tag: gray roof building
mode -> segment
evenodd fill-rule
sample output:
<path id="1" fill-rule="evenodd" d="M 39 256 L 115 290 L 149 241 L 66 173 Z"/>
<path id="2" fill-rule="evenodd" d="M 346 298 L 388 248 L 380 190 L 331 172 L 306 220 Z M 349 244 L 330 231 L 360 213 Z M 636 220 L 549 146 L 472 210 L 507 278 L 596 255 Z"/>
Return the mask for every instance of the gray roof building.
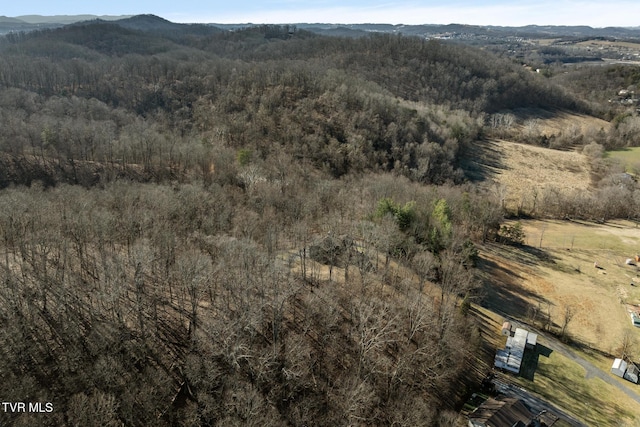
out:
<path id="1" fill-rule="evenodd" d="M 468 427 L 503 427 L 526 426 L 531 423 L 533 416 L 520 399 L 506 397 L 499 400 L 490 398 L 477 408 L 469 415 Z"/>
<path id="2" fill-rule="evenodd" d="M 516 328 L 514 335 L 507 338 L 505 349 L 497 351 L 494 361 L 494 365 L 499 368 L 507 370 L 519 374 L 524 354 L 525 348 L 535 348 L 537 341 L 537 334 L 531 333 L 524 329 L 520 328 Z"/>

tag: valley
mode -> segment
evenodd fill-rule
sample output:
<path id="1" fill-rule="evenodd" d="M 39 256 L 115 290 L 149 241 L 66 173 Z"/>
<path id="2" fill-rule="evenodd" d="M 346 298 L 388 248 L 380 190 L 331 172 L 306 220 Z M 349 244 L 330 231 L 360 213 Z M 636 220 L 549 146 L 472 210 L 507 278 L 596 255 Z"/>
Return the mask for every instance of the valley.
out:
<path id="1" fill-rule="evenodd" d="M 629 310 L 640 305 L 640 275 L 634 259 L 640 243 L 640 230 L 636 221 L 612 220 L 605 223 L 565 219 L 512 219 L 511 223 L 521 223 L 525 237 L 522 246 L 483 245 L 479 252 L 480 277 L 483 283 L 479 310 L 490 317 L 478 316 L 481 324 L 490 319 L 482 331 L 489 348 L 501 348 L 499 332 L 503 319 L 522 323 L 523 327 L 537 331 L 543 336 L 542 343 L 554 350 L 549 357 L 540 357 L 533 380 L 508 376 L 500 379 L 537 393 L 589 425 L 635 425 L 640 408 L 640 392 L 638 386 L 615 377 L 609 372 L 614 358 L 626 355 L 637 361 L 640 348 L 640 330 L 631 324 Z M 484 185 L 490 184 L 511 211 L 532 211 L 536 189 L 541 199 L 545 191 L 570 192 L 576 191 L 587 192 L 594 191 L 589 175 L 588 158 L 574 151 L 558 151 L 506 141 L 486 141 L 484 146 L 486 163 Z M 485 356 L 488 370 L 492 363 L 490 350 Z M 584 405 L 585 397 L 579 389 L 590 395 L 590 405 Z M 571 383 L 572 392 L 557 387 Z M 598 388 L 598 398 L 591 394 Z"/>
<path id="2" fill-rule="evenodd" d="M 640 120 L 630 95 L 640 89 L 640 76 L 633 67 L 584 65 L 584 54 L 557 45 L 569 36 L 562 27 L 545 47 L 529 39 L 547 39 L 548 28 L 528 27 L 526 37 L 511 29 L 429 28 L 452 37 L 428 37 L 384 29 L 348 28 L 350 36 L 304 26 L 255 25 L 225 26 L 177 24 L 150 14 L 110 20 L 92 20 L 0 36 L 0 371 L 5 382 L 2 402 L 47 401 L 56 409 L 48 414 L 0 412 L 1 425 L 166 426 L 199 425 L 222 426 L 466 426 L 469 397 L 487 392 L 487 373 L 505 390 L 518 390 L 539 408 L 554 408 L 566 415 L 556 425 L 635 425 L 638 421 L 638 387 L 609 373 L 614 356 L 638 363 L 640 343 L 627 311 L 640 303 L 638 267 L 627 263 L 638 255 L 640 198 L 636 167 Z M 506 344 L 500 329 L 505 319 L 539 334 L 532 365 L 521 376 L 492 371 L 495 352 Z"/>

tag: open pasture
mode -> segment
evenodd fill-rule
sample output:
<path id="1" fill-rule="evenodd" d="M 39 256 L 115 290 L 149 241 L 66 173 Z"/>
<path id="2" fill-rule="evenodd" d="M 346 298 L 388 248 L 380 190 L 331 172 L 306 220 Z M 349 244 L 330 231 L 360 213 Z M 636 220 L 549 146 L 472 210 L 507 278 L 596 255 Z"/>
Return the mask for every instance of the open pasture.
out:
<path id="1" fill-rule="evenodd" d="M 605 154 L 607 158 L 616 159 L 623 163 L 627 172 L 637 174 L 640 170 L 640 147 L 633 147 L 617 150 L 607 151 Z"/>
<path id="2" fill-rule="evenodd" d="M 521 221 L 526 235 L 525 245 L 521 247 L 487 246 L 481 251 L 483 272 L 487 290 L 487 304 L 510 316 L 541 326 L 549 324 L 552 331 L 559 333 L 564 325 L 566 334 L 572 339 L 605 353 L 614 355 L 619 352 L 626 336 L 632 340 L 640 357 L 640 328 L 632 327 L 628 313 L 628 305 L 640 305 L 640 265 L 626 265 L 627 259 L 633 259 L 640 250 L 640 229 L 632 222 L 623 221 L 604 224 L 596 224 L 571 221 L 532 221 Z M 567 316 L 572 318 L 567 322 Z"/>

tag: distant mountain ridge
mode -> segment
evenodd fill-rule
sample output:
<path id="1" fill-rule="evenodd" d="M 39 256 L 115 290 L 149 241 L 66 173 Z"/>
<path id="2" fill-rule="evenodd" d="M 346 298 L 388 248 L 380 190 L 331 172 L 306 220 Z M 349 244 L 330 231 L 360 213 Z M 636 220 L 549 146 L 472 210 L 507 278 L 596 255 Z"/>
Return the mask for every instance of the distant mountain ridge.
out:
<path id="1" fill-rule="evenodd" d="M 15 18 L 4 16 L 0 16 L 0 23 L 11 23 L 22 24 L 26 23 L 26 22 L 17 18 Z"/>
<path id="2" fill-rule="evenodd" d="M 22 15 L 24 16 L 12 17 L 0 16 L 0 35 L 13 32 L 27 32 L 37 30 L 58 28 L 66 25 L 73 24 L 78 22 L 94 20 L 115 21 L 131 17 L 131 15 L 114 16 L 104 15 L 100 16 L 96 15 L 56 15 L 52 16 L 34 15 Z"/>
<path id="3" fill-rule="evenodd" d="M 603 37 L 640 39 L 640 27 L 629 28 L 617 27 L 594 28 L 589 26 L 561 26 L 531 25 L 519 27 L 470 25 L 462 24 L 427 24 L 415 25 L 366 23 L 362 24 L 314 23 L 298 23 L 293 25 L 298 28 L 325 35 L 356 37 L 374 32 L 445 38 L 465 36 L 478 36 L 487 38 L 511 36 L 544 37 Z M 219 28 L 225 30 L 234 30 L 259 25 L 250 23 L 224 24 L 213 23 L 205 24 L 193 24 L 175 23 L 153 14 L 131 15 L 85 15 L 25 15 L 14 17 L 0 16 L 0 34 L 15 31 L 29 31 L 37 29 L 52 28 L 88 21 L 107 21 L 116 23 L 125 28 L 143 31 L 170 31 L 190 29 L 190 32 L 202 33 L 205 29 Z"/>
<path id="4" fill-rule="evenodd" d="M 430 35 L 445 36 L 455 34 L 463 34 L 492 37 L 508 35 L 515 36 L 534 36 L 549 37 L 553 36 L 568 37 L 604 37 L 627 38 L 640 38 L 640 28 L 636 27 L 632 28 L 615 27 L 595 28 L 588 26 L 549 26 L 531 25 L 519 27 L 467 25 L 461 24 L 448 24 L 444 25 L 434 24 L 411 25 L 395 24 L 334 24 L 320 23 L 308 24 L 295 24 L 300 28 L 327 35 L 343 32 L 346 34 L 379 32 L 394 33 L 399 33 L 407 35 Z M 222 28 L 226 25 L 212 24 Z"/>
<path id="5" fill-rule="evenodd" d="M 219 31 L 216 27 L 205 24 L 191 24 L 175 23 L 158 16 L 150 14 L 140 15 L 122 15 L 118 16 L 106 15 L 58 15 L 52 16 L 30 15 L 20 16 L 16 18 L 0 16 L 0 34 L 19 31 L 28 31 L 57 28 L 69 25 L 74 25 L 92 22 L 112 23 L 130 30 L 161 33 L 178 32 L 185 34 L 197 34 L 201 35 Z"/>
<path id="6" fill-rule="evenodd" d="M 121 27 L 131 30 L 160 33 L 181 33 L 185 35 L 189 34 L 200 35 L 212 34 L 221 31 L 218 27 L 205 24 L 193 24 L 175 23 L 158 16 L 150 14 L 144 14 L 113 21 L 112 22 Z"/>
<path id="7" fill-rule="evenodd" d="M 112 21 L 124 19 L 131 17 L 135 15 L 96 15 L 85 14 L 81 15 L 55 15 L 51 16 L 39 15 L 24 15 L 13 18 L 29 24 L 69 24 L 84 21 L 98 19 L 108 21 Z"/>

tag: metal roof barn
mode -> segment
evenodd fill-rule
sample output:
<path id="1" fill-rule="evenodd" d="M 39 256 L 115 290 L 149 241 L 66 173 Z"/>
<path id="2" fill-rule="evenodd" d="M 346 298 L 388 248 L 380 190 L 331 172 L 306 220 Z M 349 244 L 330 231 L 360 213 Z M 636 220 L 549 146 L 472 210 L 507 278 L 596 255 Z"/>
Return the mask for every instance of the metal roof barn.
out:
<path id="1" fill-rule="evenodd" d="M 507 338 L 505 349 L 497 351 L 494 361 L 494 365 L 499 368 L 507 370 L 519 374 L 525 350 L 526 347 L 532 348 L 535 347 L 537 340 L 537 334 L 533 334 L 522 328 L 516 328 L 514 335 Z"/>

